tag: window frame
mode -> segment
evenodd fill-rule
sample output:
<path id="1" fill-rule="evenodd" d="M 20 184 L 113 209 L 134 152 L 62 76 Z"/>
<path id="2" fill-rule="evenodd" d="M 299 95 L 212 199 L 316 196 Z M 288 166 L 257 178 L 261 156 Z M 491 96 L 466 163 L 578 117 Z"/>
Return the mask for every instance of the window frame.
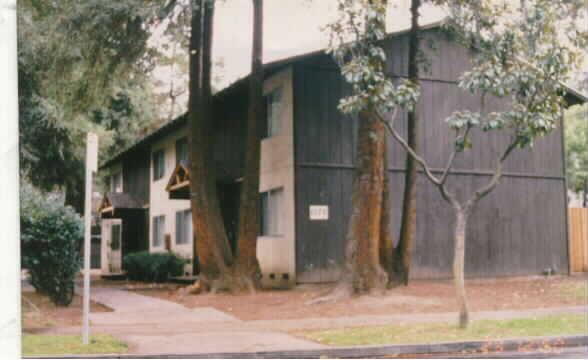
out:
<path id="1" fill-rule="evenodd" d="M 123 192 L 123 184 L 122 171 L 120 171 L 110 176 L 110 184 L 109 189 L 110 187 L 110 192 L 117 193 Z"/>
<path id="2" fill-rule="evenodd" d="M 281 116 L 281 108 L 283 96 L 283 90 L 281 86 L 279 86 L 271 90 L 264 95 L 265 123 L 265 128 L 264 139 L 271 138 L 277 136 L 282 135 L 283 131 L 283 126 Z"/>
<path id="3" fill-rule="evenodd" d="M 178 139 L 177 139 L 175 143 L 175 165 L 179 164 L 181 160 L 184 160 L 187 164 L 188 160 L 189 154 L 188 138 L 186 137 L 182 137 Z M 180 159 L 179 153 L 180 147 L 180 146 L 184 146 L 185 144 L 185 159 Z"/>
<path id="4" fill-rule="evenodd" d="M 157 181 L 163 178 L 165 174 L 165 149 L 157 149 L 159 150 L 154 151 L 152 155 L 153 180 L 153 181 Z"/>
<path id="5" fill-rule="evenodd" d="M 154 248 L 163 246 L 165 241 L 165 215 L 159 215 L 153 217 L 152 229 L 152 233 L 151 244 Z M 155 242 L 159 237 L 159 243 Z"/>
<path id="6" fill-rule="evenodd" d="M 267 237 L 284 237 L 284 232 L 281 214 L 283 207 L 284 187 L 277 187 L 260 193 L 259 196 L 259 217 L 258 236 Z M 267 214 L 263 214 L 267 209 Z"/>
<path id="7" fill-rule="evenodd" d="M 191 214 L 191 210 L 190 208 L 182 210 L 176 212 L 176 224 L 175 245 L 190 245 L 190 235 L 193 231 L 192 218 Z M 184 230 L 181 230 L 185 227 L 186 232 L 184 235 Z M 179 225 L 183 225 L 183 227 Z"/>

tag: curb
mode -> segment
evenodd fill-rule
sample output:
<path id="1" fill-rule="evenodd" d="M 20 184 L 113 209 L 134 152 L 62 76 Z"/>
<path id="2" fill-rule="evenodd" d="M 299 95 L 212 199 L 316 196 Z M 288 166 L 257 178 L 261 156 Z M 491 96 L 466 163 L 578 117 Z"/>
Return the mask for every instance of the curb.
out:
<path id="1" fill-rule="evenodd" d="M 298 359 L 313 358 L 371 358 L 394 357 L 410 357 L 410 355 L 432 355 L 457 354 L 462 355 L 517 351 L 527 352 L 532 351 L 539 351 L 556 355 L 558 349 L 575 347 L 588 346 L 588 336 L 558 336 L 554 337 L 538 337 L 485 341 L 474 341 L 443 343 L 410 345 L 378 345 L 347 347 L 337 347 L 322 349 L 310 350 L 265 351 L 259 352 L 233 352 L 178 354 L 117 354 L 65 356 L 59 356 L 60 359 L 145 359 L 160 358 L 167 359 L 171 358 L 178 359 L 205 358 L 222 359 L 281 358 L 294 358 Z M 22 357 L 26 359 L 44 359 L 56 357 L 44 356 L 42 357 Z"/>

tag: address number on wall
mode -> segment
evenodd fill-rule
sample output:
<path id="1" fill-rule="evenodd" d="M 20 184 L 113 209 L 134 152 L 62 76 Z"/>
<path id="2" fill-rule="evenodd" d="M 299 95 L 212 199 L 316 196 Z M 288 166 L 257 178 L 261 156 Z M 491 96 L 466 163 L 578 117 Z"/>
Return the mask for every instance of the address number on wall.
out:
<path id="1" fill-rule="evenodd" d="M 310 219 L 311 220 L 328 220 L 329 216 L 329 207 L 326 205 L 310 205 L 309 211 Z"/>

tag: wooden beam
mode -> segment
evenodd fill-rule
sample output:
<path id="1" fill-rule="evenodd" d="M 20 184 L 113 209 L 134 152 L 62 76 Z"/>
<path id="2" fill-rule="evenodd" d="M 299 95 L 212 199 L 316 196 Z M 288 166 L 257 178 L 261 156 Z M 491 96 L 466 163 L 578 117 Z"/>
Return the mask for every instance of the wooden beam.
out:
<path id="1" fill-rule="evenodd" d="M 101 213 L 105 213 L 112 212 L 110 213 L 114 214 L 114 207 L 112 206 L 111 206 L 101 209 Z"/>
<path id="2" fill-rule="evenodd" d="M 168 192 L 169 192 L 181 189 L 190 185 L 190 182 L 188 181 L 183 181 L 183 182 L 173 185 L 169 187 Z"/>

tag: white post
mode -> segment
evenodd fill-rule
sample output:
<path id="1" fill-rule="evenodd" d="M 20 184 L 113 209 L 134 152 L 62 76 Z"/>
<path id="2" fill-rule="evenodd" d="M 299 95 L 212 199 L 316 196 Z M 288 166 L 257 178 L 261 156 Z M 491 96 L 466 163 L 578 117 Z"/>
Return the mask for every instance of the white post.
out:
<path id="1" fill-rule="evenodd" d="M 85 189 L 85 195 L 84 232 L 84 282 L 83 305 L 83 345 L 89 345 L 89 323 L 90 301 L 90 268 L 91 246 L 91 216 L 92 194 L 92 173 L 97 170 L 97 157 L 98 139 L 96 135 L 92 133 L 88 133 L 86 147 L 86 171 L 85 176 L 86 180 Z"/>
<path id="2" fill-rule="evenodd" d="M 19 190 L 18 133 L 17 48 L 17 31 L 16 0 L 0 0 L 0 128 L 0 169 L 2 173 L 0 180 L 0 229 L 2 229 L 2 241 L 0 241 L 0 290 L 2 294 L 0 298 L 0 351 L 2 358 L 15 359 L 21 357 L 21 326 L 20 287 L 21 281 L 19 227 Z"/>

